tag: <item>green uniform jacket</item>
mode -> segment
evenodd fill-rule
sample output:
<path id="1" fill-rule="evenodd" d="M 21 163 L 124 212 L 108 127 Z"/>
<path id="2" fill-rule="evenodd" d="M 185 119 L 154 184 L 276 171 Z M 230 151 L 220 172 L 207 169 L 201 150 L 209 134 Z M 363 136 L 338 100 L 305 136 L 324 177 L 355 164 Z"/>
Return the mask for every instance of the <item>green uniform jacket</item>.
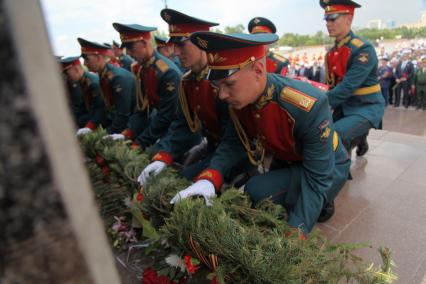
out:
<path id="1" fill-rule="evenodd" d="M 414 79 L 416 88 L 426 88 L 426 70 L 424 70 L 421 68 L 419 69 L 418 69 L 415 75 Z"/>
<path id="2" fill-rule="evenodd" d="M 153 56 L 146 62 L 142 66 L 139 62 L 132 66 L 132 71 L 137 77 L 141 89 L 137 95 L 137 103 L 138 109 L 129 121 L 128 127 L 131 133 L 130 138 L 136 138 L 135 142 L 143 148 L 152 145 L 160 138 L 165 135 L 171 123 L 175 118 L 178 105 L 178 90 L 179 84 L 182 74 L 176 65 L 171 61 L 156 51 L 155 50 Z"/>
<path id="3" fill-rule="evenodd" d="M 106 107 L 108 119 L 112 122 L 107 128 L 107 133 L 120 133 L 125 130 L 128 122 L 135 109 L 136 87 L 136 80 L 134 75 L 130 72 L 123 68 L 113 66 L 112 64 L 106 64 L 104 69 L 100 73 L 100 81 L 102 92 L 102 97 Z"/>
<path id="4" fill-rule="evenodd" d="M 275 160 L 286 162 L 288 167 L 297 166 L 302 168 L 301 183 L 294 188 L 290 188 L 288 196 L 292 200 L 286 200 L 291 209 L 289 213 L 289 224 L 303 229 L 305 233 L 310 231 L 315 223 L 324 204 L 327 200 L 333 200 L 346 180 L 349 171 L 350 159 L 333 128 L 333 124 L 327 96 L 316 88 L 305 82 L 299 81 L 274 74 L 268 74 L 266 89 L 257 102 L 239 110 L 234 110 L 240 124 L 249 139 L 255 139 L 262 144 L 267 154 L 272 154 Z M 236 134 L 238 130 L 234 119 L 234 127 L 228 128 L 210 164 L 210 168 L 199 175 L 197 179 L 207 179 L 213 182 L 216 186 L 220 186 L 221 176 L 237 163 L 240 158 L 239 153 L 244 151 L 238 137 L 241 133 Z M 258 190 L 268 190 L 268 183 Z"/>
<path id="5" fill-rule="evenodd" d="M 123 54 L 119 59 L 119 63 L 121 67 L 129 71 L 131 71 L 131 66 L 134 61 L 129 55 Z"/>
<path id="6" fill-rule="evenodd" d="M 288 70 L 289 60 L 286 58 L 281 56 L 281 55 L 271 52 L 269 52 L 266 58 L 266 68 L 268 73 L 273 73 L 280 74 L 284 76 L 286 76 Z"/>
<path id="7" fill-rule="evenodd" d="M 79 82 L 75 83 L 68 83 L 68 87 L 71 104 L 71 109 L 78 128 L 87 127 L 93 129 L 100 125 L 105 123 L 106 116 L 105 111 L 105 106 L 102 99 L 99 78 L 96 74 L 85 71 Z"/>
<path id="8" fill-rule="evenodd" d="M 224 132 L 226 125 L 230 122 L 227 103 L 218 99 L 217 91 L 206 78 L 208 69 L 207 68 L 197 75 L 190 72 L 186 73 L 181 82 L 179 93 L 180 100 L 177 117 L 171 125 L 167 135 L 163 137 L 157 146 L 159 155 L 154 156 L 153 160 L 159 160 L 169 164 L 179 158 L 193 146 L 201 142 L 201 137 L 206 136 L 209 144 L 209 149 L 212 153 L 216 148 Z"/>
<path id="9" fill-rule="evenodd" d="M 337 43 L 326 55 L 326 69 L 327 83 L 331 89 L 327 93 L 330 105 L 334 109 L 338 107 L 342 108 L 344 116 L 355 115 L 359 115 L 367 119 L 374 127 L 378 127 L 384 113 L 384 102 L 377 76 L 378 61 L 374 47 L 369 42 L 359 38 L 351 31 L 343 40 Z"/>

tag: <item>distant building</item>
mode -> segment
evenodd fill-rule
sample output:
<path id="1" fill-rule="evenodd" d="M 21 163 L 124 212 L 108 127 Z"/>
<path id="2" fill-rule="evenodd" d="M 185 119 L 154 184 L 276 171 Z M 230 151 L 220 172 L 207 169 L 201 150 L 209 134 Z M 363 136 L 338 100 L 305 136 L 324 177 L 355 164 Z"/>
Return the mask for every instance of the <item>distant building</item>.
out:
<path id="1" fill-rule="evenodd" d="M 386 23 L 386 27 L 390 29 L 393 29 L 397 27 L 396 25 L 396 21 L 394 20 L 390 20 Z"/>
<path id="2" fill-rule="evenodd" d="M 380 19 L 375 19 L 377 20 L 372 20 L 368 22 L 368 28 L 371 29 L 382 29 L 386 28 L 386 24 Z"/>
<path id="3" fill-rule="evenodd" d="M 426 27 L 426 11 L 423 11 L 421 17 L 420 21 L 415 23 L 402 25 L 402 27 L 413 28 L 419 28 Z"/>

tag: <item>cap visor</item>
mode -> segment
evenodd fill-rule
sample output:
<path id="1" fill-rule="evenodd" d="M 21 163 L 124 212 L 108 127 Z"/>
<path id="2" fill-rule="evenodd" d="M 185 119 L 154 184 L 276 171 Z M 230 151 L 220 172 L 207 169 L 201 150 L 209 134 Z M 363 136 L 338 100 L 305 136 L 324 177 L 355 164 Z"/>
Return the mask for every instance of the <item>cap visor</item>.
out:
<path id="1" fill-rule="evenodd" d="M 214 80 L 218 80 L 226 78 L 230 76 L 240 70 L 241 69 L 235 69 L 221 70 L 217 70 L 209 69 L 209 71 L 207 75 L 207 80 L 211 80 L 210 81 Z"/>
<path id="2" fill-rule="evenodd" d="M 176 44 L 188 39 L 187 37 L 177 36 L 178 37 L 172 36 L 172 38 L 171 36 L 167 42 L 168 43 L 172 43 Z"/>
<path id="3" fill-rule="evenodd" d="M 337 19 L 340 15 L 339 13 L 335 13 L 331 14 L 328 14 L 324 16 L 324 20 L 333 20 Z"/>
<path id="4" fill-rule="evenodd" d="M 125 42 L 121 43 L 121 44 L 120 48 L 124 48 L 129 49 L 132 47 L 134 42 Z"/>

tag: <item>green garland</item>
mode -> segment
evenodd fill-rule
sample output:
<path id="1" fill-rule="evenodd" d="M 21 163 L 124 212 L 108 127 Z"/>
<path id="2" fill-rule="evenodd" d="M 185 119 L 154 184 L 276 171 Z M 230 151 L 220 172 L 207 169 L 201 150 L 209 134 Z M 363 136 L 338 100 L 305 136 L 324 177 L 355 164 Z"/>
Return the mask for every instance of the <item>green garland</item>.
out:
<path id="1" fill-rule="evenodd" d="M 101 210 L 102 216 L 110 222 L 113 216 L 133 215 L 133 219 L 143 227 L 143 235 L 138 237 L 141 241 L 148 240 L 152 245 L 137 256 L 140 262 L 148 256 L 156 262 L 154 266 L 164 274 L 178 279 L 184 276 L 190 280 L 192 274 L 166 265 L 164 259 L 166 255 L 175 254 L 181 257 L 189 255 L 197 259 L 210 270 L 220 283 L 338 283 L 342 281 L 365 283 L 390 283 L 397 278 L 392 271 L 392 262 L 389 249 L 379 249 L 384 265 L 380 268 L 373 265 L 368 265 L 352 253 L 355 249 L 366 246 L 362 244 L 331 244 L 317 232 L 312 232 L 308 240 L 301 240 L 298 235 L 288 227 L 285 221 L 287 217 L 284 209 L 267 199 L 253 209 L 247 196 L 234 189 L 230 189 L 214 200 L 213 206 L 206 207 L 203 199 L 186 199 L 174 206 L 170 204 L 171 198 L 178 192 L 188 186 L 190 182 L 178 176 L 173 170 L 168 168 L 155 177 L 150 178 L 145 188 L 141 189 L 136 180 L 141 171 L 149 162 L 149 156 L 131 148 L 127 142 L 117 142 L 102 138 L 106 133 L 102 130 L 81 137 L 81 146 L 88 160 L 89 173 Z M 105 172 L 105 167 L 111 170 Z"/>

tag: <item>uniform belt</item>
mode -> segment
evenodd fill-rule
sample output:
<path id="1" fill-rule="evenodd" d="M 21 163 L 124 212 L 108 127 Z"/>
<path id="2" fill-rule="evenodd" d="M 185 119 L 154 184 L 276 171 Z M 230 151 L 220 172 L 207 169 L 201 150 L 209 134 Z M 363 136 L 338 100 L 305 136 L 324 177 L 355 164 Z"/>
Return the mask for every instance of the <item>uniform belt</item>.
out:
<path id="1" fill-rule="evenodd" d="M 354 95 L 368 95 L 376 93 L 381 91 L 380 84 L 377 84 L 372 86 L 360 88 L 356 90 L 355 89 Z"/>

